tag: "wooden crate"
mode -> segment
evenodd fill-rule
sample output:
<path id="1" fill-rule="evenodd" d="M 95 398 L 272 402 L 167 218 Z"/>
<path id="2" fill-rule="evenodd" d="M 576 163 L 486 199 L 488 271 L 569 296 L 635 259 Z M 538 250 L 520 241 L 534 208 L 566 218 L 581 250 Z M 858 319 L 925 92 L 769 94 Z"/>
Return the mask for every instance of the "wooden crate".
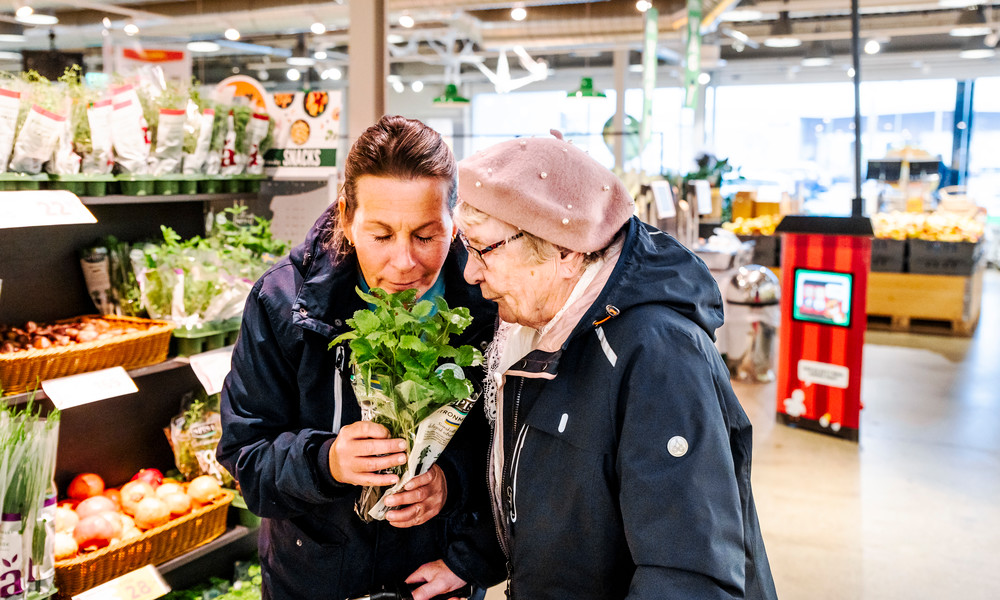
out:
<path id="1" fill-rule="evenodd" d="M 867 309 L 868 325 L 870 329 L 966 336 L 972 336 L 977 325 L 980 313 L 984 270 L 981 265 L 971 276 L 936 275 L 870 272 L 868 282 Z M 781 268 L 771 268 L 777 275 L 781 278 Z"/>

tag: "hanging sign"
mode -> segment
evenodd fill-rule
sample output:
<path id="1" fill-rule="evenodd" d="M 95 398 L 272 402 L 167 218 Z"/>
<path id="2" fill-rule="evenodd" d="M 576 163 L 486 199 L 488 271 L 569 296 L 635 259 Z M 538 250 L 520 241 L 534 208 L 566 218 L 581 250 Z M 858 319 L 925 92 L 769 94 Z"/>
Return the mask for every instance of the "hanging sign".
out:
<path id="1" fill-rule="evenodd" d="M 0 229 L 22 227 L 97 223 L 96 219 L 75 194 L 62 190 L 43 190 L 41 191 L 11 191 L 0 194 Z"/>
<path id="2" fill-rule="evenodd" d="M 688 14 L 686 33 L 685 68 L 684 82 L 685 94 L 684 108 L 693 109 L 697 106 L 698 85 L 698 78 L 700 74 L 701 36 L 700 30 L 702 15 L 702 0 L 688 0 L 687 4 Z"/>
<path id="3" fill-rule="evenodd" d="M 318 176 L 335 173 L 336 161 L 336 148 L 339 141 L 341 129 L 342 95 L 341 91 L 320 90 L 274 93 L 271 100 L 275 108 L 271 114 L 275 117 L 274 147 L 265 154 L 265 165 L 274 169 L 275 176 L 296 173 L 303 173 Z"/>
<path id="4" fill-rule="evenodd" d="M 192 61 L 190 52 L 184 46 L 171 46 L 145 47 L 135 42 L 129 46 L 117 46 L 114 50 L 114 56 L 115 74 L 129 76 L 145 68 L 154 67 L 161 69 L 165 79 L 180 82 L 189 82 L 192 75 Z"/>
<path id="5" fill-rule="evenodd" d="M 72 600 L 153 600 L 171 592 L 170 588 L 153 565 L 146 566 L 126 574 L 72 597 Z"/>
<path id="6" fill-rule="evenodd" d="M 120 366 L 102 370 L 43 381 L 41 385 L 43 390 L 57 408 L 62 410 L 97 401 L 138 392 L 138 388 L 125 369 Z"/>
<path id="7" fill-rule="evenodd" d="M 196 354 L 189 357 L 192 369 L 208 395 L 212 395 L 221 392 L 224 381 L 231 368 L 233 347 L 227 347 Z"/>

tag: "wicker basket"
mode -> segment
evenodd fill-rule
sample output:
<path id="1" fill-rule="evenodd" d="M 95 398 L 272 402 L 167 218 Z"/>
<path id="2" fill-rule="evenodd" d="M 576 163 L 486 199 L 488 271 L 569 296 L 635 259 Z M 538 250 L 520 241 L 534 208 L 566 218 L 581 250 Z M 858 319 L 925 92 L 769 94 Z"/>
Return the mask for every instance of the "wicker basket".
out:
<path id="1" fill-rule="evenodd" d="M 95 316 L 115 325 L 133 327 L 141 331 L 112 337 L 107 339 L 39 350 L 35 349 L 0 355 L 0 383 L 4 394 L 21 393 L 34 388 L 39 381 L 118 366 L 130 369 L 162 362 L 167 356 L 173 324 L 163 321 L 120 316 Z M 72 322 L 79 319 L 68 319 L 58 323 Z"/>
<path id="2" fill-rule="evenodd" d="M 232 492 L 224 491 L 219 499 L 167 524 L 147 531 L 137 538 L 94 552 L 56 563 L 56 585 L 59 591 L 57 598 L 68 600 L 74 595 L 149 564 L 158 565 L 210 541 L 226 531 L 227 510 L 234 497 Z"/>

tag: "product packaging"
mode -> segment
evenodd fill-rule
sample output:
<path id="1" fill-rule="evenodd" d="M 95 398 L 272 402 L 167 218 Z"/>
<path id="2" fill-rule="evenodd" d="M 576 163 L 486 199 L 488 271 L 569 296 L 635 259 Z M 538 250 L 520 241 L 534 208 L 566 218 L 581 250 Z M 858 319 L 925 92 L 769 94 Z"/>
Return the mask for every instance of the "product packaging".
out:
<path id="1" fill-rule="evenodd" d="M 112 109 L 112 100 L 110 98 L 93 103 L 86 112 L 90 128 L 91 142 L 91 152 L 83 156 L 82 172 L 88 174 L 110 174 L 114 164 L 111 121 Z"/>
<path id="2" fill-rule="evenodd" d="M 206 396 L 203 391 L 196 394 L 188 394 L 182 401 L 181 412 L 171 420 L 169 427 L 164 430 L 173 451 L 176 465 L 184 479 L 189 481 L 201 475 L 209 475 L 215 478 L 222 486 L 231 487 L 234 482 L 232 477 L 216 458 L 216 449 L 222 434 L 221 419 L 219 411 L 219 395 Z"/>
<path id="3" fill-rule="evenodd" d="M 24 123 L 18 132 L 10 165 L 10 171 L 31 174 L 39 174 L 45 162 L 49 160 L 52 156 L 60 135 L 64 132 L 66 125 L 66 117 L 47 110 L 38 105 L 33 105 L 30 110 Z"/>
<path id="4" fill-rule="evenodd" d="M 184 137 L 184 126 L 186 118 L 186 111 L 179 109 L 164 109 L 159 109 L 159 116 L 156 137 L 156 149 L 151 161 L 151 170 L 153 175 L 164 175 L 180 172 Z"/>
<path id="5" fill-rule="evenodd" d="M 264 114 L 254 113 L 247 126 L 248 158 L 246 165 L 246 172 L 249 174 L 262 174 L 264 169 L 263 150 L 261 144 L 267 136 L 271 123 L 269 117 Z"/>
<path id="6" fill-rule="evenodd" d="M 148 128 L 137 93 L 132 86 L 128 85 L 113 91 L 111 126 L 112 141 L 117 163 L 124 172 L 135 174 L 148 174 L 147 160 L 149 156 L 150 142 Z"/>
<path id="7" fill-rule="evenodd" d="M 12 152 L 17 131 L 17 123 L 21 100 L 20 92 L 0 88 L 0 173 L 5 172 Z"/>
<path id="8" fill-rule="evenodd" d="M 200 114 L 186 144 L 183 166 L 183 174 L 195 174 L 202 173 L 206 164 L 211 145 L 215 118 L 215 109 L 207 108 Z"/>

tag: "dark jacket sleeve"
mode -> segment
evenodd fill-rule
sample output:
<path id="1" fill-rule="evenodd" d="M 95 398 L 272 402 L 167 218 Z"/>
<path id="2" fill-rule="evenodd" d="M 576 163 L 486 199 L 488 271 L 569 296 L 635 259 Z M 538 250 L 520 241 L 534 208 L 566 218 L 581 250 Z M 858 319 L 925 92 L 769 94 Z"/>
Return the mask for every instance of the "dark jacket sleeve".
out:
<path id="1" fill-rule="evenodd" d="M 348 493 L 350 487 L 338 484 L 324 467 L 327 461 L 321 456 L 334 436 L 333 432 L 302 428 L 298 421 L 297 348 L 301 348 L 301 334 L 284 312 L 292 309 L 281 300 L 271 299 L 261 291 L 266 281 L 281 281 L 294 267 L 287 265 L 269 273 L 254 286 L 245 306 L 240 334 L 233 351 L 232 368 L 226 379 L 221 396 L 222 435 L 217 452 L 218 459 L 237 479 L 249 509 L 260 517 L 289 518 L 306 512 L 316 505 L 328 502 L 338 493 Z"/>
<path id="2" fill-rule="evenodd" d="M 667 327 L 646 329 L 641 347 L 630 358 L 629 370 L 618 399 L 621 422 L 618 462 L 621 509 L 627 542 L 636 568 L 627 598 L 634 600 L 664 598 L 698 598 L 703 600 L 742 597 L 745 579 L 744 530 L 739 487 L 732 454 L 725 394 L 719 383 L 718 355 L 706 334 Z"/>

